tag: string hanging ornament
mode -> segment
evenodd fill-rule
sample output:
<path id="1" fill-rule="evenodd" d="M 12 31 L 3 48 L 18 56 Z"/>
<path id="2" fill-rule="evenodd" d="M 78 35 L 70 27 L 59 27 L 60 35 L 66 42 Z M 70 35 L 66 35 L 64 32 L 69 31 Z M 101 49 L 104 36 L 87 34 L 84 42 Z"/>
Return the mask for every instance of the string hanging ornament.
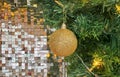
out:
<path id="1" fill-rule="evenodd" d="M 73 54 L 73 51 L 74 53 L 77 47 L 77 39 L 74 33 L 70 30 L 66 28 L 66 23 L 65 25 L 66 20 L 66 16 L 65 7 L 63 4 L 56 0 L 54 1 L 63 8 L 63 23 L 60 29 L 56 30 L 55 32 L 50 35 L 48 43 L 49 45 L 50 50 L 55 54 L 57 55 L 55 56 L 59 56 L 63 57 L 68 56 L 72 54 Z"/>

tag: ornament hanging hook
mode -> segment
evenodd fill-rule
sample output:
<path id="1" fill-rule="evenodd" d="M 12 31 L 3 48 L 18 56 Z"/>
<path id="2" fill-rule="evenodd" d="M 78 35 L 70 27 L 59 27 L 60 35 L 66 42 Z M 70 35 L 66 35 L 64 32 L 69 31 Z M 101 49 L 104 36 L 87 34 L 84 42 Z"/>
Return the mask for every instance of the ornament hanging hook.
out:
<path id="1" fill-rule="evenodd" d="M 62 6 L 63 12 L 63 23 L 67 22 L 66 21 L 66 14 L 65 7 L 60 1 L 56 0 L 55 0 L 55 4 L 56 2 L 61 8 Z"/>
<path id="2" fill-rule="evenodd" d="M 64 5 L 60 2 L 57 0 L 55 0 L 55 4 L 56 3 L 63 8 L 64 8 Z"/>

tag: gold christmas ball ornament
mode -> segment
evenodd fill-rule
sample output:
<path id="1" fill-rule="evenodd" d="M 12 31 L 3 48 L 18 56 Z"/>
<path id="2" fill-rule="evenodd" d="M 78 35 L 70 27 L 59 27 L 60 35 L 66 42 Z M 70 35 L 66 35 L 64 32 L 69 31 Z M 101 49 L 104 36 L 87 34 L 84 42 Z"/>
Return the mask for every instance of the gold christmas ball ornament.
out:
<path id="1" fill-rule="evenodd" d="M 48 43 L 51 51 L 58 56 L 62 56 L 63 57 L 71 55 L 76 49 L 77 47 L 77 39 L 74 33 L 68 29 L 66 29 L 66 25 L 64 24 L 63 24 L 61 29 L 57 30 L 53 33 L 50 35 Z"/>

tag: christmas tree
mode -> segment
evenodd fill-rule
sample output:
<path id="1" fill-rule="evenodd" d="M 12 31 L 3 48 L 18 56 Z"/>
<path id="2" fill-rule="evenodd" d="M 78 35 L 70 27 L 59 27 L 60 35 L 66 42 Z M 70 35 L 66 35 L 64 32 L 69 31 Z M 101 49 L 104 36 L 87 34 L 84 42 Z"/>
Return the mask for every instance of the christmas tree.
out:
<path id="1" fill-rule="evenodd" d="M 65 57 L 65 60 L 70 63 L 70 64 L 67 69 L 68 69 L 68 77 L 120 77 L 120 31 L 120 1 L 118 0 L 37 0 L 40 5 L 42 6 L 44 14 L 45 23 L 43 24 L 48 25 L 49 25 L 49 27 L 58 29 L 60 28 L 62 23 L 64 22 L 67 26 L 67 28 L 73 31 L 77 37 L 78 42 L 78 46 L 76 52 L 71 55 L 67 57 Z"/>

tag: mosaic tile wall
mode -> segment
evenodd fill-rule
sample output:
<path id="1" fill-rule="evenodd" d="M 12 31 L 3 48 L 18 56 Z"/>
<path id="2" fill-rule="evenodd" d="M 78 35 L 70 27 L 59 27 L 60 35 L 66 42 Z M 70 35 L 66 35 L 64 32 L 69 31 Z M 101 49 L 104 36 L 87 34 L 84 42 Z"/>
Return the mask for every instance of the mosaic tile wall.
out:
<path id="1" fill-rule="evenodd" d="M 37 36 L 31 35 L 24 31 L 24 30 L 21 25 L 21 24 L 14 26 L 10 24 L 1 23 L 0 32 L 0 45 L 1 43 L 0 52 L 0 77 L 47 77 L 47 61 L 46 54 L 48 53 L 47 46 L 47 36 Z M 35 29 L 34 31 L 36 31 Z"/>

